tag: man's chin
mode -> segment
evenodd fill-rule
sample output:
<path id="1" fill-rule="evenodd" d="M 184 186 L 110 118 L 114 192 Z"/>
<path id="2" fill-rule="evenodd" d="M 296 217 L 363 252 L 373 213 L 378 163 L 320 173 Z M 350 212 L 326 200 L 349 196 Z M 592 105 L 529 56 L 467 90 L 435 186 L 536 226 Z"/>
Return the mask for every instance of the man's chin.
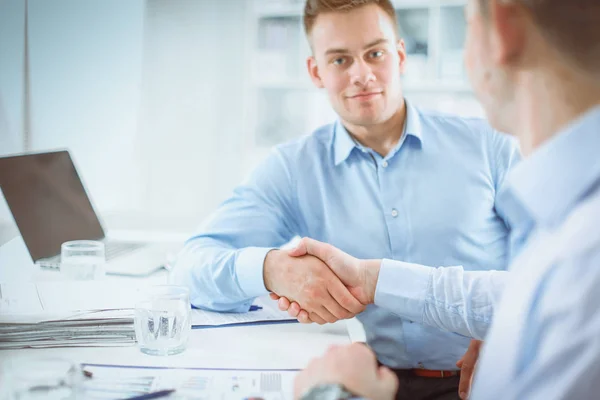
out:
<path id="1" fill-rule="evenodd" d="M 366 127 L 376 125 L 383 122 L 381 114 L 374 115 L 376 114 L 362 115 L 356 115 L 359 113 L 351 115 L 346 120 L 356 126 L 362 126 Z"/>

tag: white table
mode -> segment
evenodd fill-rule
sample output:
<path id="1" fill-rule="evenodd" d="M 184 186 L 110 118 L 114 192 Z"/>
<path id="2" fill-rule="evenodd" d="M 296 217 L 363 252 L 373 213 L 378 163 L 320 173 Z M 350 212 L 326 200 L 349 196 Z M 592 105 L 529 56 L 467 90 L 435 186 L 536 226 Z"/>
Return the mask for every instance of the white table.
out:
<path id="1" fill-rule="evenodd" d="M 330 345 L 351 343 L 345 320 L 337 323 L 321 326 L 317 325 L 287 324 L 230 327 L 226 328 L 194 329 L 191 334 L 187 350 L 180 354 L 166 357 L 143 355 L 136 346 L 107 348 L 95 347 L 7 350 L 0 351 L 0 363 L 7 365 L 13 360 L 25 357 L 65 357 L 80 363 L 207 368 L 288 369 L 301 369 L 314 357 L 323 354 Z M 18 280 L 51 280 L 58 278 L 58 273 L 51 271 L 37 271 L 33 265 L 20 265 L 26 258 L 22 254 L 7 257 L 5 253 L 3 259 L 11 261 L 0 264 L 0 276 L 3 280 L 12 277 Z M 163 270 L 147 278 L 142 279 L 108 276 L 107 279 L 141 281 L 156 283 L 167 282 L 168 272 Z M 0 388 L 2 385 L 2 378 L 0 374 Z M 362 335 L 358 329 L 358 339 Z"/>

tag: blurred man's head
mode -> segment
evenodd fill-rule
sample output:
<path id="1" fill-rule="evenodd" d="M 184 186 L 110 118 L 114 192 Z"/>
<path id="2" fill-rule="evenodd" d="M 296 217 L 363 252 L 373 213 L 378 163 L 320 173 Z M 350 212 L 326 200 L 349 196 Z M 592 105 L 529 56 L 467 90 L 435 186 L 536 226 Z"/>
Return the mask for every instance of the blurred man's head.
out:
<path id="1" fill-rule="evenodd" d="M 317 87 L 326 89 L 333 108 L 344 121 L 353 125 L 367 127 L 385 122 L 401 109 L 403 98 L 400 79 L 406 57 L 403 42 L 398 39 L 396 18 L 394 8 L 389 0 L 307 0 L 304 15 L 305 30 L 312 50 L 312 56 L 306 61 L 312 81 Z"/>
<path id="2" fill-rule="evenodd" d="M 568 84 L 572 81 L 591 82 L 600 82 L 600 0 L 469 0 L 466 10 L 468 26 L 465 50 L 465 61 L 471 82 L 478 97 L 485 109 L 491 124 L 499 130 L 512 133 L 523 127 L 512 126 L 517 123 L 518 107 L 526 106 L 524 96 L 518 97 L 524 86 L 547 88 Z M 552 95 L 560 96 L 556 89 L 551 89 Z M 538 99 L 546 94 L 540 89 Z M 549 109 L 547 113 L 558 112 Z"/>

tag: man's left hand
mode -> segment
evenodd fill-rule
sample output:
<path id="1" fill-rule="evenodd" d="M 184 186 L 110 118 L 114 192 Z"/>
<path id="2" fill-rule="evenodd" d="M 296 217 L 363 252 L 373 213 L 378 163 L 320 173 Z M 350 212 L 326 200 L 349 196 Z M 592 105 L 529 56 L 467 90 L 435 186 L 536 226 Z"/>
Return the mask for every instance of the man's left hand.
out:
<path id="1" fill-rule="evenodd" d="M 394 400 L 398 385 L 398 380 L 395 374 L 386 367 L 378 366 L 375 355 L 368 347 L 361 343 L 354 343 L 347 346 L 332 346 L 324 356 L 312 360 L 306 369 L 299 373 L 295 380 L 294 391 L 294 398 L 299 399 L 311 388 L 319 384 L 340 384 L 355 395 L 369 399 Z"/>
<path id="2" fill-rule="evenodd" d="M 483 341 L 472 339 L 466 352 L 460 360 L 456 363 L 457 367 L 461 368 L 461 372 L 459 386 L 459 395 L 461 399 L 466 400 L 468 397 L 470 390 L 475 369 L 479 355 L 481 346 Z"/>

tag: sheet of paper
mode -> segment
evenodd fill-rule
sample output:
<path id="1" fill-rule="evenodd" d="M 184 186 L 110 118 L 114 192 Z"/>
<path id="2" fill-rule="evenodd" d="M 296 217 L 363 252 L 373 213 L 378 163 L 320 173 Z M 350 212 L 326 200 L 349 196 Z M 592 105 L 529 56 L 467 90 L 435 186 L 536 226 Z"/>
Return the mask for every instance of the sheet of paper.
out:
<path id="1" fill-rule="evenodd" d="M 237 400 L 244 399 L 284 400 L 293 398 L 293 381 L 298 371 L 274 370 L 236 370 L 214 369 L 138 367 L 130 366 L 91 365 L 84 365 L 85 370 L 90 372 L 94 375 L 85 382 L 86 398 L 100 399 L 119 398 L 124 398 L 151 393 L 161 390 L 175 389 L 174 398 L 225 399 Z"/>
<path id="2" fill-rule="evenodd" d="M 35 314 L 43 311 L 43 308 L 35 283 L 20 283 L 18 284 L 0 284 L 0 315 L 15 314 Z"/>
<path id="3" fill-rule="evenodd" d="M 280 311 L 277 307 L 277 302 L 272 300 L 268 296 L 257 298 L 253 304 L 256 307 L 260 307 L 260 309 L 243 313 L 222 313 L 196 309 L 192 310 L 192 327 L 213 326 L 218 326 L 235 324 L 264 322 L 287 321 L 293 322 L 297 320 L 288 315 L 287 312 Z"/>
<path id="4" fill-rule="evenodd" d="M 0 283 L 0 316 L 16 315 L 20 316 L 38 314 L 65 316 L 70 312 L 74 315 L 78 315 L 77 311 L 87 312 L 113 310 L 133 310 L 136 304 L 142 297 L 147 285 L 132 285 L 128 282 L 84 281 L 70 281 L 68 282 L 9 283 Z"/>
<path id="5" fill-rule="evenodd" d="M 60 311 L 116 309 L 133 309 L 138 301 L 142 298 L 144 291 L 149 285 L 137 285 L 130 282 L 110 281 L 66 281 L 61 283 L 51 282 L 40 282 L 36 284 L 45 311 Z"/>

